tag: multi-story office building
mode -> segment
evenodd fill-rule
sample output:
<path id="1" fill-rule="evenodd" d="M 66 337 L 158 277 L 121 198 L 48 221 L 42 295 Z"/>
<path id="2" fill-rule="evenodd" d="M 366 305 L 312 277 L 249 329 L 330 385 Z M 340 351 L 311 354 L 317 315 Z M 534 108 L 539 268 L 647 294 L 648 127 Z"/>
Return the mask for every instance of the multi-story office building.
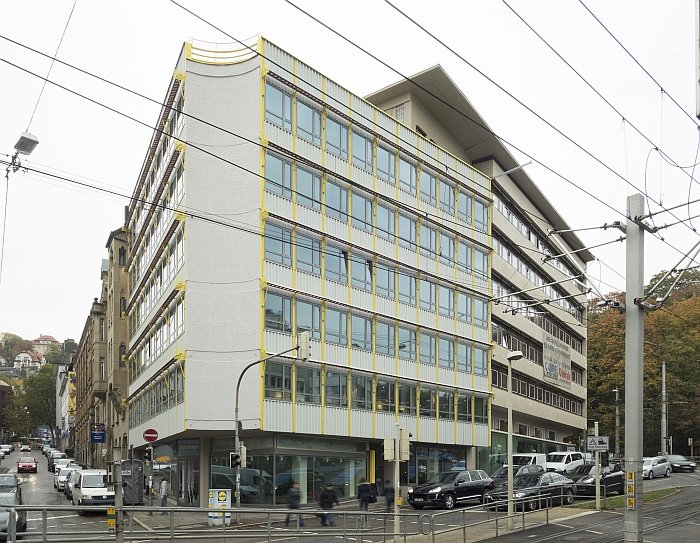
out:
<path id="1" fill-rule="evenodd" d="M 519 247 L 546 238 L 544 225 L 533 221 L 518 231 L 501 215 L 507 204 L 526 221 L 535 212 L 546 223 L 563 225 L 561 218 L 523 172 L 492 184 L 490 177 L 516 165 L 514 159 L 495 138 L 475 128 L 426 94 L 401 83 L 361 99 L 262 38 L 254 50 L 215 52 L 184 44 L 128 210 L 130 297 L 126 308 L 129 320 L 129 441 L 142 451 L 144 429 L 157 430 L 153 467 L 169 479 L 179 504 L 204 504 L 207 488 L 233 485 L 234 390 L 241 371 L 250 363 L 293 348 L 301 331 L 311 333 L 311 361 L 297 361 L 293 351 L 252 367 L 242 379 L 240 403 L 242 436 L 248 452 L 242 487 L 243 500 L 282 504 L 290 481 L 300 482 L 305 501 L 314 501 L 319 490 L 329 481 L 345 496 L 353 495 L 360 476 L 376 481 L 391 475 L 383 460 L 383 438 L 394 436 L 396 424 L 412 432 L 411 459 L 401 467 L 401 484 L 413 484 L 457 464 L 486 467 L 495 453 L 490 427 L 506 400 L 490 386 L 506 350 L 492 346 L 492 336 L 506 337 L 511 347 L 534 348 L 516 374 L 544 388 L 542 368 L 543 327 L 558 325 L 570 333 L 580 301 L 563 308 L 544 306 L 533 317 L 498 315 L 498 328 L 491 325 L 492 270 L 500 270 L 498 292 L 526 286 L 572 290 L 548 284 L 571 270 L 546 270 L 538 255 L 527 254 L 526 262 L 540 271 L 515 279 L 511 265 L 522 271 L 524 266 L 493 251 L 497 239 Z M 519 404 L 517 418 L 543 430 L 542 448 L 561 448 L 563 436 L 584 427 L 584 417 L 543 403 Z M 421 81 L 481 122 L 471 105 L 439 67 L 420 74 Z M 567 384 L 568 399 L 585 402 L 585 387 Z M 553 298 L 550 291 L 526 293 L 533 299 Z M 582 244 L 571 234 L 567 240 L 577 250 Z M 585 348 L 585 327 L 575 335 Z M 584 378 L 585 356 L 576 361 Z"/>

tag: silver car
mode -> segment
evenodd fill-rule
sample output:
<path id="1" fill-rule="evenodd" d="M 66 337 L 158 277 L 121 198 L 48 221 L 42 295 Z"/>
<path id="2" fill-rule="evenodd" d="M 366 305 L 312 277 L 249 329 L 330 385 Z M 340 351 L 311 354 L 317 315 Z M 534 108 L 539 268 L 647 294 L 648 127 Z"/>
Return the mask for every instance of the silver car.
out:
<path id="1" fill-rule="evenodd" d="M 657 476 L 669 477 L 672 471 L 672 466 L 666 457 L 662 456 L 656 456 L 652 457 L 643 457 L 643 478 L 647 478 L 652 479 Z"/>

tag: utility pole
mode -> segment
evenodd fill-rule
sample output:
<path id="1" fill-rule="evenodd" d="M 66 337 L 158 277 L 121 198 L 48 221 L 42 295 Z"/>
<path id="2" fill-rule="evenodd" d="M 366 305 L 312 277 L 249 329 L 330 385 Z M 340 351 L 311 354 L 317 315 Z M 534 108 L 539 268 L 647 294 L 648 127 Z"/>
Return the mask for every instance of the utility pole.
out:
<path id="1" fill-rule="evenodd" d="M 619 462 L 620 456 L 620 436 L 619 432 L 620 426 L 620 411 L 619 388 L 614 389 L 615 395 L 615 457 Z"/>
<path id="2" fill-rule="evenodd" d="M 643 471 L 643 371 L 644 309 L 638 302 L 644 295 L 644 227 L 640 219 L 644 214 L 644 195 L 635 193 L 627 198 L 626 247 L 625 347 L 625 446 L 627 495 L 624 525 L 624 543 L 641 543 L 643 539 Z"/>
<path id="3" fill-rule="evenodd" d="M 601 468 L 600 463 L 600 451 L 596 449 L 594 453 L 595 463 L 595 488 L 596 508 L 597 512 L 601 510 L 601 499 L 600 476 L 600 472 Z M 595 437 L 599 437 L 599 425 L 598 421 L 594 421 L 594 433 Z"/>
<path id="4" fill-rule="evenodd" d="M 668 447 L 668 438 L 667 415 L 667 404 L 666 381 L 666 362 L 662 360 L 662 381 L 661 404 L 661 454 L 665 455 L 669 454 Z"/>
<path id="5" fill-rule="evenodd" d="M 122 461 L 121 448 L 116 446 L 113 450 L 113 471 L 112 469 L 115 498 L 115 511 L 116 515 L 115 530 L 115 539 L 116 543 L 124 543 L 124 528 L 123 521 L 124 517 L 123 510 L 123 496 L 122 473 Z"/>

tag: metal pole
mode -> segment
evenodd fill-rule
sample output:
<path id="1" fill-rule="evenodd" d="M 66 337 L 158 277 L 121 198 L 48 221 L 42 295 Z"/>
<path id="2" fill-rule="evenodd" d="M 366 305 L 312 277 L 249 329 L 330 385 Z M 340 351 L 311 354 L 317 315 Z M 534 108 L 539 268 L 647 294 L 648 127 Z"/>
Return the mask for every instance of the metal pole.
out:
<path id="1" fill-rule="evenodd" d="M 153 514 L 152 507 L 153 509 L 153 494 L 154 490 L 153 469 L 153 446 L 149 444 L 147 448 L 149 451 L 149 455 L 150 459 L 147 463 L 148 483 L 149 509 L 149 516 Z"/>
<path id="2" fill-rule="evenodd" d="M 120 447 L 115 447 L 112 449 L 113 469 L 113 481 L 115 493 L 115 511 L 116 515 L 115 522 L 115 539 L 116 543 L 124 543 L 123 510 L 123 496 L 122 473 L 122 456 Z"/>
<path id="3" fill-rule="evenodd" d="M 620 410 L 619 389 L 614 389 L 615 395 L 615 419 L 616 423 L 615 430 L 615 454 L 616 460 L 620 460 L 620 439 L 619 435 L 620 423 Z"/>
<path id="4" fill-rule="evenodd" d="M 508 382 L 507 391 L 508 400 L 507 405 L 507 457 L 507 485 L 508 489 L 507 500 L 507 514 L 508 522 L 507 526 L 509 531 L 514 529 L 514 520 L 513 516 L 514 512 L 513 501 L 514 496 L 513 481 L 513 437 L 512 394 L 512 361 L 508 358 L 508 373 L 507 378 Z"/>
<path id="5" fill-rule="evenodd" d="M 395 426 L 394 449 L 394 468 L 393 472 L 395 492 L 394 499 L 394 524 L 393 528 L 394 534 L 394 543 L 400 543 L 400 520 L 398 502 L 398 493 L 400 472 L 399 468 L 400 456 L 400 442 L 401 432 L 398 422 Z"/>
<path id="6" fill-rule="evenodd" d="M 668 454 L 668 447 L 667 408 L 666 379 L 666 362 L 662 360 L 662 381 L 661 404 L 661 454 L 664 455 Z"/>
<path id="7" fill-rule="evenodd" d="M 600 511 L 601 507 L 600 477 L 600 453 L 597 449 L 595 452 L 595 471 L 596 469 L 595 484 L 596 510 Z M 594 433 L 595 437 L 599 437 L 599 425 L 598 421 L 594 421 Z"/>
<path id="8" fill-rule="evenodd" d="M 624 525 L 624 543 L 641 543 L 643 539 L 643 479 L 642 475 L 643 457 L 643 372 L 644 310 L 636 302 L 644 296 L 644 236 L 643 227 L 635 221 L 644 214 L 644 195 L 634 194 L 627 198 L 626 244 L 626 286 L 625 309 L 625 448 L 627 483 L 632 483 L 632 492 L 627 495 L 627 500 Z"/>

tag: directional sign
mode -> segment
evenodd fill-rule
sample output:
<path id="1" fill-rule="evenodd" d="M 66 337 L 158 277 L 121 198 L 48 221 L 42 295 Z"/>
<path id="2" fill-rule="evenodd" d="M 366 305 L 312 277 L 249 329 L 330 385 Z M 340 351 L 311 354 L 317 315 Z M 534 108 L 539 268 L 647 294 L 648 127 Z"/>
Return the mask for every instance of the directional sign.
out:
<path id="1" fill-rule="evenodd" d="M 609 440 L 608 436 L 590 436 L 586 438 L 587 448 L 590 451 L 607 451 L 609 448 Z"/>
<path id="2" fill-rule="evenodd" d="M 92 423 L 90 426 L 90 443 L 105 443 L 105 423 Z"/>
<path id="3" fill-rule="evenodd" d="M 148 442 L 153 442 L 157 440 L 158 438 L 158 432 L 154 429 L 146 429 L 143 433 L 143 439 Z"/>

